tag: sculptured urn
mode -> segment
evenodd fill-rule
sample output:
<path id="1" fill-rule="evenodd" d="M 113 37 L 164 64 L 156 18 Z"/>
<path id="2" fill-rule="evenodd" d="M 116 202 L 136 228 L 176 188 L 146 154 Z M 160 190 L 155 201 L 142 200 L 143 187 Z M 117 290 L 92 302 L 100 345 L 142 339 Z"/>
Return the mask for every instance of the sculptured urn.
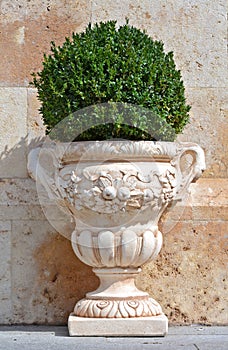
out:
<path id="1" fill-rule="evenodd" d="M 75 223 L 75 228 L 71 237 L 72 246 L 76 255 L 83 263 L 92 266 L 94 272 L 99 278 L 100 284 L 97 290 L 88 292 L 83 299 L 77 302 L 73 311 L 69 317 L 68 324 L 70 335 L 120 335 L 124 336 L 137 335 L 166 335 L 168 327 L 168 321 L 159 303 L 145 292 L 138 289 L 135 284 L 135 279 L 142 266 L 157 257 L 162 246 L 162 234 L 158 229 L 158 222 L 166 208 L 182 198 L 191 183 L 199 178 L 205 168 L 204 151 L 196 144 L 190 143 L 141 141 L 124 141 L 95 141 L 64 143 L 51 142 L 32 150 L 29 155 L 28 169 L 32 177 L 42 184 L 49 196 L 58 207 L 68 211 Z"/>

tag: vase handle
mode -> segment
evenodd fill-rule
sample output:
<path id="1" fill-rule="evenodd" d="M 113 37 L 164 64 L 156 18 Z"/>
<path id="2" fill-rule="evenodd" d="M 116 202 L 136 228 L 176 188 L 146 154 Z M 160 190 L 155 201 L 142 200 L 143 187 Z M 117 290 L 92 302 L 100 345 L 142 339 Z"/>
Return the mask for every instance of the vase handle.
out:
<path id="1" fill-rule="evenodd" d="M 190 184 L 200 178 L 203 172 L 206 168 L 205 161 L 205 155 L 203 149 L 199 145 L 191 143 L 188 144 L 184 143 L 180 145 L 179 150 L 176 155 L 170 163 L 176 168 L 177 184 L 175 200 L 181 200 L 185 191 L 187 191 Z"/>

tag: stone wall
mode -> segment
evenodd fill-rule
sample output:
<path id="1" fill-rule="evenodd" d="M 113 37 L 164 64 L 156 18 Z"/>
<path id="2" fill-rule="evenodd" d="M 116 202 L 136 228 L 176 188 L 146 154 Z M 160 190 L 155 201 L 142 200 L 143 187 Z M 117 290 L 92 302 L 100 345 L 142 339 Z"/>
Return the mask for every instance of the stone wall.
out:
<path id="1" fill-rule="evenodd" d="M 75 303 L 86 291 L 94 289 L 98 283 L 90 268 L 82 264 L 73 254 L 69 240 L 60 235 L 46 219 L 39 204 L 35 184 L 28 176 L 26 167 L 28 150 L 44 132 L 38 109 L 36 91 L 29 86 L 31 72 L 40 68 L 43 52 L 48 52 L 51 40 L 61 43 L 73 31 L 81 31 L 90 22 L 116 18 L 121 25 L 127 16 L 131 24 L 146 30 L 153 38 L 164 40 L 166 50 L 174 51 L 177 67 L 182 70 L 188 101 L 192 106 L 190 123 L 178 140 L 198 142 L 206 152 L 207 169 L 203 178 L 191 187 L 192 193 L 185 202 L 179 205 L 176 212 L 169 212 L 161 224 L 164 234 L 164 245 L 161 253 L 156 261 L 144 267 L 137 283 L 160 302 L 171 323 L 227 324 L 227 219 L 227 165 L 228 123 L 226 31 L 226 0 L 215 1 L 195 0 L 183 1 L 143 0 L 139 1 L 81 0 L 74 1 L 66 0 L 0 0 L 0 50 L 1 54 L 0 75 L 0 259 L 0 323 L 37 323 L 64 324 Z"/>

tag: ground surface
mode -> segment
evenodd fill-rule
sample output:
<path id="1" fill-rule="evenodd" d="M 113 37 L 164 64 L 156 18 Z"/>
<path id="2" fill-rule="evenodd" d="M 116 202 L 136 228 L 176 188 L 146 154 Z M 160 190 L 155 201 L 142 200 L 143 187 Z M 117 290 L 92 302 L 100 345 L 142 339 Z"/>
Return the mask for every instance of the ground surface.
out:
<path id="1" fill-rule="evenodd" d="M 169 327 L 169 333 L 165 338 L 157 337 L 132 337 L 128 338 L 110 337 L 69 337 L 67 327 L 45 326 L 2 326 L 0 329 L 0 350 L 40 350 L 42 349 L 49 350 L 53 349 L 58 350 L 74 350 L 78 349 L 83 350 L 112 350 L 116 349 L 121 350 L 151 349 L 156 350 L 209 350 L 213 349 L 220 350 L 228 350 L 228 327 L 213 327 L 193 326 Z"/>

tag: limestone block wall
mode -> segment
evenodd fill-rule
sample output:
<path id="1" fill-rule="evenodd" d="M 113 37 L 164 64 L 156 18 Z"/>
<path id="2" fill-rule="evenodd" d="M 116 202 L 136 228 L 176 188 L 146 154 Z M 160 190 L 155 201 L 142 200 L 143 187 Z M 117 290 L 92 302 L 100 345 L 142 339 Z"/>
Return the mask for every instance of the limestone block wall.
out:
<path id="1" fill-rule="evenodd" d="M 188 101 L 191 105 L 191 122 L 178 140 L 197 142 L 205 149 L 207 169 L 202 179 L 191 186 L 192 194 L 176 210 L 168 213 L 161 224 L 164 235 L 164 246 L 157 260 L 144 267 L 142 275 L 138 279 L 137 284 L 160 302 L 171 323 L 180 324 L 192 323 L 215 324 L 227 324 L 227 241 L 228 233 L 227 196 L 228 120 L 226 35 L 227 31 L 226 12 L 226 1 L 194 0 L 185 1 L 141 0 L 76 0 L 0 0 L 0 214 L 0 324 L 20 323 L 65 324 L 68 316 L 77 300 L 87 291 L 95 288 L 99 284 L 90 267 L 84 265 L 74 256 L 69 240 L 58 233 L 44 216 L 37 196 L 35 184 L 28 176 L 26 167 L 28 150 L 45 131 L 38 110 L 39 105 L 36 96 L 36 91 L 29 86 L 31 72 L 40 69 L 43 52 L 49 52 L 51 39 L 60 44 L 73 31 L 82 31 L 89 22 L 114 19 L 123 24 L 127 16 L 131 24 L 147 31 L 153 38 L 163 40 L 165 44 L 165 49 L 174 51 L 177 67 L 182 70 Z"/>

